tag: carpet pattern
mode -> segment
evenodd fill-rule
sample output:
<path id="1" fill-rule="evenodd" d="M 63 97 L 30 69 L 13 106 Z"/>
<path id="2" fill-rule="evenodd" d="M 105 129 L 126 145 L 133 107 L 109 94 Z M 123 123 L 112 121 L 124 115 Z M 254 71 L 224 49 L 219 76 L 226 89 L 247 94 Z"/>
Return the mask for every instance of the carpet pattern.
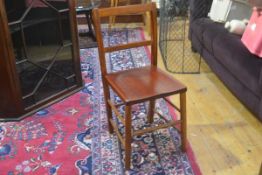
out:
<path id="1" fill-rule="evenodd" d="M 196 174 L 201 174 L 195 162 L 190 148 L 188 155 L 181 152 L 180 147 L 181 144 L 180 137 L 177 131 L 173 129 L 165 129 L 152 133 L 141 136 L 134 137 L 132 145 L 132 170 L 126 172 L 123 168 L 123 150 L 116 136 L 108 133 L 106 114 L 102 88 L 97 49 L 81 50 L 81 63 L 82 75 L 85 82 L 85 86 L 82 91 L 77 93 L 62 101 L 36 113 L 35 115 L 31 116 L 20 122 L 0 123 L 0 174 L 17 175 L 42 174 L 44 175 L 57 174 L 91 174 L 106 175 L 137 174 L 159 175 L 170 174 L 183 174 L 187 175 Z M 149 52 L 147 48 L 143 47 L 124 51 L 111 53 L 107 58 L 107 63 L 108 70 L 113 71 L 124 70 L 134 67 L 138 67 L 149 64 Z M 143 33 L 140 29 L 126 30 L 115 30 L 111 34 L 118 37 L 114 40 L 104 32 L 104 42 L 111 45 L 118 43 L 123 43 L 136 40 L 144 40 Z M 147 111 L 147 104 L 139 104 L 132 107 L 133 121 L 133 127 L 136 129 L 141 128 L 145 122 L 145 118 Z M 175 117 L 175 114 L 164 101 L 158 100 L 156 106 L 159 112 L 169 117 Z M 111 96 L 118 102 L 121 100 L 114 94 Z M 163 122 L 156 115 L 155 120 L 159 122 Z M 123 133 L 123 126 L 120 125 L 120 129 Z M 123 112 L 123 108 L 120 108 L 120 112 Z"/>

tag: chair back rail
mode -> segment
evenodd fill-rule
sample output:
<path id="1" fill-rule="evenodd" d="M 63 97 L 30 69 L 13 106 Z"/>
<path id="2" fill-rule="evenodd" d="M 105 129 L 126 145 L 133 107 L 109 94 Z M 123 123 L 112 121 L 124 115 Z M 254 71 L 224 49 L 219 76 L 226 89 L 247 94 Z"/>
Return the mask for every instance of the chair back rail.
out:
<path id="1" fill-rule="evenodd" d="M 99 56 L 102 75 L 106 75 L 107 74 L 106 65 L 105 55 L 107 52 L 111 52 L 123 50 L 125 49 L 138 47 L 145 46 L 151 46 L 151 64 L 155 66 L 157 66 L 157 24 L 156 17 L 157 19 L 156 4 L 154 3 L 145 3 L 147 4 L 132 5 L 126 6 L 122 6 L 107 8 L 103 8 L 99 9 L 97 8 L 93 9 L 93 18 L 95 30 L 101 32 L 96 32 L 96 36 L 98 45 Z M 151 40 L 138 41 L 125 44 L 123 44 L 112 46 L 104 47 L 101 24 L 101 18 L 113 16 L 125 15 L 142 14 L 146 14 L 144 13 L 149 13 L 150 20 L 151 36 Z"/>

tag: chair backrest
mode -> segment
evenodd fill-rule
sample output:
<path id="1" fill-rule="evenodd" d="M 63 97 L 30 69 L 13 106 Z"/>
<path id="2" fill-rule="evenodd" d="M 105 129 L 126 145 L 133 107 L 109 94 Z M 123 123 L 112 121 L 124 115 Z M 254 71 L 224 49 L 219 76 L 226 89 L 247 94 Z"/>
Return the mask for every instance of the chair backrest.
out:
<path id="1" fill-rule="evenodd" d="M 92 13 L 93 13 L 93 19 L 96 35 L 98 46 L 99 55 L 101 70 L 103 76 L 107 74 L 106 65 L 105 54 L 108 52 L 112 52 L 126 49 L 138 47 L 151 45 L 151 63 L 152 65 L 157 66 L 157 23 L 156 19 L 157 17 L 156 4 L 154 3 L 148 3 L 146 4 L 133 5 L 114 7 L 108 8 L 94 9 Z M 124 44 L 113 46 L 104 47 L 102 32 L 101 25 L 101 18 L 113 16 L 124 15 L 143 14 L 147 14 L 145 13 L 149 14 L 150 19 L 151 39 L 149 40 L 135 42 Z"/>

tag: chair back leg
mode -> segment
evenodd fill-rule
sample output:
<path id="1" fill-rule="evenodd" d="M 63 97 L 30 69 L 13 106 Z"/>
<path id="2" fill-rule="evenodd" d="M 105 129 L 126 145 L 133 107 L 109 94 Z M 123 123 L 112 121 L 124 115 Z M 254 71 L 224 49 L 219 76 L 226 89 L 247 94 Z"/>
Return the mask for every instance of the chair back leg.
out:
<path id="1" fill-rule="evenodd" d="M 148 118 L 148 123 L 152 123 L 153 122 L 154 114 L 155 104 L 155 100 L 150 100 L 149 103 L 148 113 L 147 120 Z"/>
<path id="2" fill-rule="evenodd" d="M 132 134 L 132 124 L 131 120 L 132 122 L 131 110 L 131 106 L 127 105 L 126 107 L 125 105 L 125 167 L 128 171 L 130 169 L 131 161 L 131 156 L 132 152 L 131 148 Z"/>
<path id="3" fill-rule="evenodd" d="M 108 123 L 108 125 L 109 133 L 112 134 L 114 133 L 112 125 L 110 121 L 112 118 L 112 109 L 108 102 L 110 99 L 110 93 L 109 86 L 105 83 L 103 83 L 104 97 L 106 108 Z"/>

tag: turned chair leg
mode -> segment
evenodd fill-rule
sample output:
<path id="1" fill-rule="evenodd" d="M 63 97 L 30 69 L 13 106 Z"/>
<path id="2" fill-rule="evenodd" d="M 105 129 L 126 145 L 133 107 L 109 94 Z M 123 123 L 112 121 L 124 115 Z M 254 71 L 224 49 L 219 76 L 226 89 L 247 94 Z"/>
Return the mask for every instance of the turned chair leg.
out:
<path id="1" fill-rule="evenodd" d="M 180 94 L 180 101 L 181 123 L 181 137 L 182 147 L 182 151 L 184 152 L 186 151 L 186 147 L 187 133 L 187 127 L 186 112 L 186 92 L 184 92 Z"/>
<path id="2" fill-rule="evenodd" d="M 153 122 L 154 112 L 155 104 L 155 100 L 150 100 L 149 103 L 148 114 L 147 118 L 149 123 L 152 123 Z"/>
<path id="3" fill-rule="evenodd" d="M 124 147 L 125 151 L 125 166 L 126 170 L 129 170 L 130 169 L 131 161 L 131 155 L 132 151 L 131 149 L 132 133 L 131 135 L 132 126 L 131 119 L 132 121 L 131 114 L 131 106 L 128 106 L 128 104 L 125 108 L 125 149 Z"/>

